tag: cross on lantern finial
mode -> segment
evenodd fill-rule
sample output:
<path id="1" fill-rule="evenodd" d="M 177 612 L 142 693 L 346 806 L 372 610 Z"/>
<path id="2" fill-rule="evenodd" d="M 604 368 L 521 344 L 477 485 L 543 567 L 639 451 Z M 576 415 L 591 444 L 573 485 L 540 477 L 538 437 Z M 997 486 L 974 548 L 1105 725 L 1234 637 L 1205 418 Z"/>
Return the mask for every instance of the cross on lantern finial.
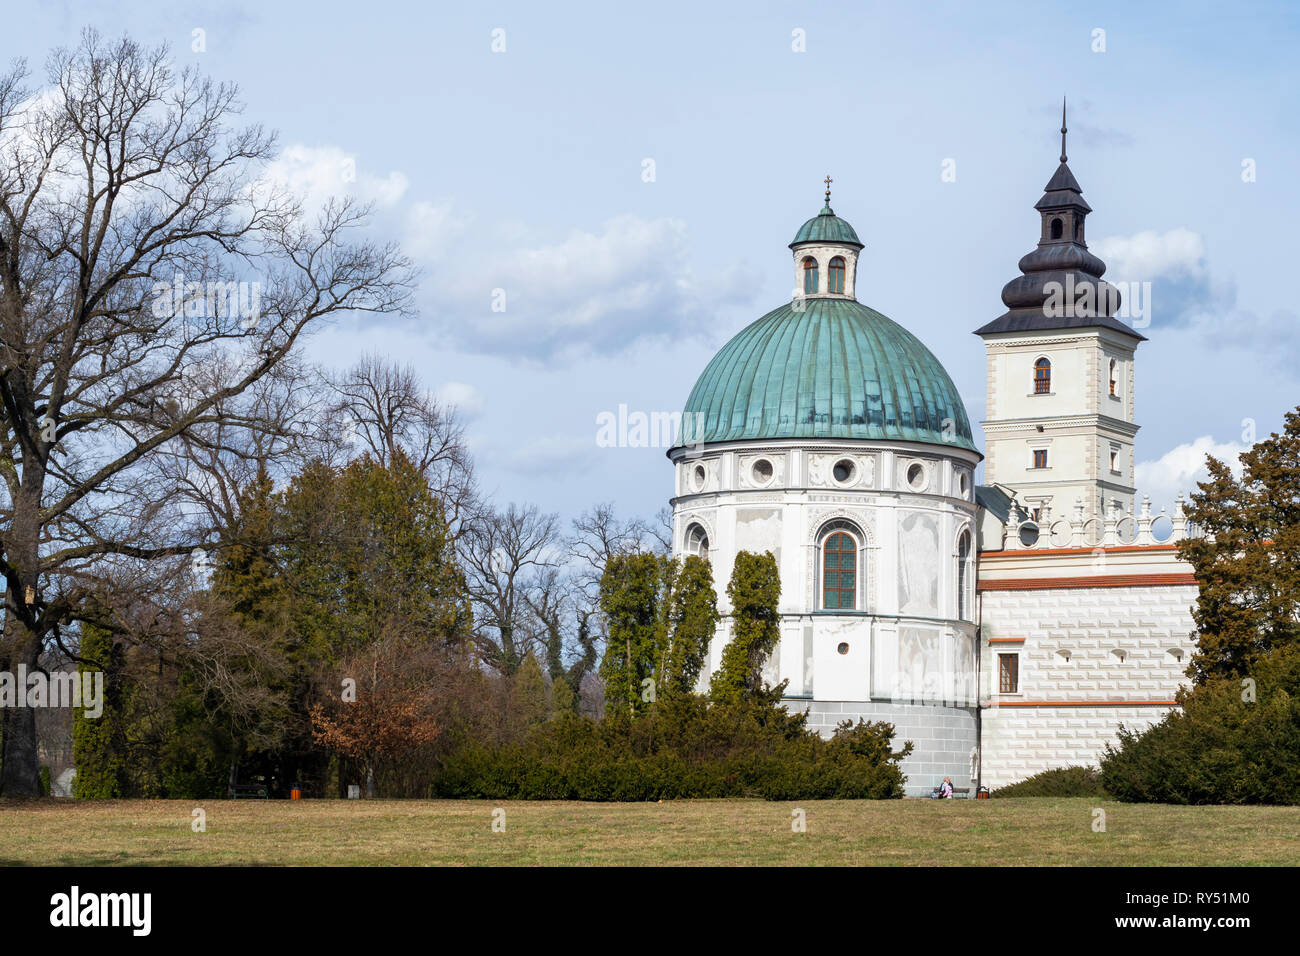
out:
<path id="1" fill-rule="evenodd" d="M 1060 131 L 1062 136 L 1062 141 L 1060 162 L 1064 164 L 1067 160 L 1066 149 L 1066 135 L 1067 131 L 1066 122 L 1066 100 L 1063 95 L 1062 118 L 1062 126 Z"/>
<path id="2" fill-rule="evenodd" d="M 829 204 L 830 196 L 830 185 L 833 181 L 829 174 L 824 181 L 826 185 L 826 189 L 825 198 L 827 204 Z"/>

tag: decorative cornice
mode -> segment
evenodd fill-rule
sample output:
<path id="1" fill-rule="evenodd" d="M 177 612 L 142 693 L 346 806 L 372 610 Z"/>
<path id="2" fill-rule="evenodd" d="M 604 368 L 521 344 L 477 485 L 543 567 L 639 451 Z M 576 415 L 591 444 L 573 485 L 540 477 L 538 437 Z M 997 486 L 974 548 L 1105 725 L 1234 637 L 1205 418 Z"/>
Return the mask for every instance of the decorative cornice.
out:
<path id="1" fill-rule="evenodd" d="M 1169 707 L 1180 706 L 1176 700 L 1168 699 L 1159 699 L 1155 700 L 1073 700 L 1053 701 L 1031 700 L 990 700 L 981 705 L 983 709 L 1038 707 L 1132 707 L 1152 706 Z"/>
<path id="2" fill-rule="evenodd" d="M 977 581 L 978 592 L 1093 588 L 1143 587 L 1196 585 L 1194 574 L 1169 574 L 1148 574 L 1012 578 Z"/>
<path id="3" fill-rule="evenodd" d="M 980 561 L 1018 560 L 1022 561 L 1027 557 L 1038 557 L 1076 555 L 1095 555 L 1102 553 L 1107 555 L 1132 553 L 1145 554 L 1156 552 L 1176 552 L 1179 546 L 1175 544 L 1156 544 L 1154 545 L 1135 545 L 1055 548 L 1037 548 L 1030 550 L 981 552 Z"/>

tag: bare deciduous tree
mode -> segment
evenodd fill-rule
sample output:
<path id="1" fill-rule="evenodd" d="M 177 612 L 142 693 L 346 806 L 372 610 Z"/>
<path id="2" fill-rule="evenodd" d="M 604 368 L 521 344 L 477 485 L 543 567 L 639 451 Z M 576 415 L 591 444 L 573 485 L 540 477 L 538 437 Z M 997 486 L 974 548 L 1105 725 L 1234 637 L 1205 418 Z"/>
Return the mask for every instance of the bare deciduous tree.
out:
<path id="1" fill-rule="evenodd" d="M 574 535 L 570 546 L 580 585 L 587 596 L 590 606 L 594 608 L 597 603 L 600 580 L 610 556 L 633 551 L 651 550 L 662 541 L 649 524 L 639 519 L 620 520 L 612 502 L 603 502 L 584 512 L 573 523 Z"/>
<path id="2" fill-rule="evenodd" d="M 524 590 L 524 597 L 536 623 L 534 641 L 541 646 L 548 674 L 552 680 L 565 680 L 576 697 L 580 696 L 583 678 L 594 671 L 599 659 L 598 635 L 592 626 L 595 609 L 586 604 L 583 593 L 571 571 L 551 567 L 532 577 Z"/>
<path id="3" fill-rule="evenodd" d="M 442 500 L 448 521 L 455 531 L 474 506 L 476 495 L 472 463 L 464 438 L 464 424 L 455 408 L 442 405 L 424 388 L 412 366 L 402 366 L 375 355 L 366 355 L 352 368 L 331 383 L 338 396 L 331 415 L 346 438 L 386 466 L 399 448 L 406 453 Z"/>
<path id="4" fill-rule="evenodd" d="M 175 73 L 165 48 L 146 49 L 126 38 L 109 43 L 88 32 L 76 49 L 55 51 L 48 63 L 48 88 L 33 96 L 23 63 L 0 78 L 0 392 L 4 411 L 0 434 L 0 544 L 7 590 L 5 631 L 0 664 L 35 663 L 52 631 L 72 616 L 88 589 L 80 575 L 112 555 L 150 559 L 188 552 L 205 534 L 204 522 L 186 512 L 178 486 L 145 479 L 147 463 L 169 445 L 224 421 L 232 402 L 284 361 L 306 327 L 338 312 L 403 310 L 410 294 L 411 268 L 395 247 L 347 240 L 368 211 L 347 200 L 331 203 L 311 222 L 292 199 L 261 179 L 264 166 L 274 153 L 274 137 L 257 127 L 232 127 L 240 108 L 234 87 L 212 82 L 191 69 Z M 31 709 L 4 710 L 2 791 L 13 796 L 39 793 L 35 732 Z"/>
<path id="5" fill-rule="evenodd" d="M 467 522 L 458 544 L 475 613 L 475 639 L 484 664 L 511 675 L 531 650 L 535 633 L 529 617 L 528 592 L 537 577 L 563 564 L 565 548 L 557 515 L 541 513 L 534 505 L 519 507 L 511 503 L 503 513 L 486 508 Z"/>
<path id="6" fill-rule="evenodd" d="M 209 421 L 198 422 L 152 454 L 145 462 L 150 482 L 176 491 L 179 506 L 214 529 L 230 529 L 237 523 L 240 493 L 251 485 L 262 470 L 274 479 L 286 478 L 313 460 L 333 461 L 342 457 L 338 439 L 325 424 L 327 397 L 319 387 L 317 373 L 304 367 L 297 355 L 290 355 L 245 391 L 216 403 Z M 198 380 L 213 383 L 220 381 L 228 360 L 218 357 L 215 367 L 198 371 Z"/>

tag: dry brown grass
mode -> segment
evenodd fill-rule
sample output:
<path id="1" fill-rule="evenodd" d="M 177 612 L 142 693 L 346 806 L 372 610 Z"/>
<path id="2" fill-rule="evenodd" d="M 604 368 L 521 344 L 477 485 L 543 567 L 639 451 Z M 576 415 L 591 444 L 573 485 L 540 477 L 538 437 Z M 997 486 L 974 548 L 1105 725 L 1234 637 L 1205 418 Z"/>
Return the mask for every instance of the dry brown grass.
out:
<path id="1" fill-rule="evenodd" d="M 625 804 L 504 802 L 506 832 L 492 831 L 493 803 L 473 801 L 210 801 L 0 802 L 0 863 L 51 865 L 399 865 L 1212 865 L 1294 865 L 1300 862 L 1300 808 L 1128 805 L 1079 799 L 1024 798 L 983 801 L 811 801 L 800 804 L 739 800 Z M 806 833 L 791 832 L 793 808 L 806 810 Z M 207 832 L 192 832 L 193 809 L 205 809 Z M 1106 812 L 1106 833 L 1092 832 L 1093 808 Z"/>

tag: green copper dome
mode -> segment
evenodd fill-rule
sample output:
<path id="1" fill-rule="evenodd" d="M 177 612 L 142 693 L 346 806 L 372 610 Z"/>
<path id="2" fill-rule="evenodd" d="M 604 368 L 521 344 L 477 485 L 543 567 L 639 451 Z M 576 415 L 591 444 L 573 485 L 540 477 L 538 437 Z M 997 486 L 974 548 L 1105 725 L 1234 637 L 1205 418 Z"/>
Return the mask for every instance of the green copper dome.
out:
<path id="1" fill-rule="evenodd" d="M 789 246 L 807 242 L 849 243 L 861 247 L 862 245 L 853 227 L 846 221 L 836 216 L 827 203 L 818 215 L 804 223 Z"/>
<path id="2" fill-rule="evenodd" d="M 910 332 L 878 312 L 848 298 L 806 298 L 802 312 L 785 303 L 741 331 L 720 350 L 700 376 L 686 403 L 682 424 L 683 444 L 779 438 L 856 439 L 919 442 L 975 450 L 967 414 L 956 388 L 937 358 Z"/>

